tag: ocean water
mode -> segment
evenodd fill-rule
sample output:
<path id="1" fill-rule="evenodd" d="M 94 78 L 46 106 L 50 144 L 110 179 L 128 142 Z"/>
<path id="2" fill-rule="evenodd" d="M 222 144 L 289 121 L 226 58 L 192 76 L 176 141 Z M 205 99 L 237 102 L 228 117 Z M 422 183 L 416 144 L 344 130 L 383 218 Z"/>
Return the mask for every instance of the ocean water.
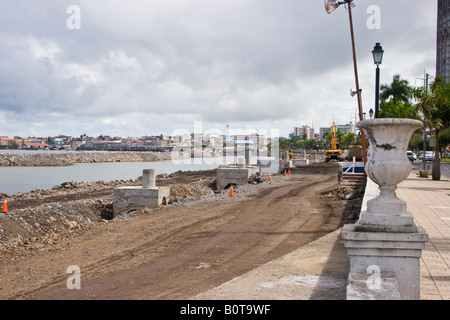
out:
<path id="1" fill-rule="evenodd" d="M 142 175 L 143 169 L 155 169 L 157 174 L 169 174 L 178 171 L 186 171 L 211 170 L 223 165 L 227 165 L 237 163 L 237 158 L 243 157 L 243 153 L 236 156 L 228 156 L 213 158 L 194 158 L 182 160 L 171 160 L 151 162 L 123 162 L 101 163 L 91 163 L 75 164 L 71 166 L 52 167 L 46 166 L 38 167 L 34 166 L 10 167 L 0 167 L 0 193 L 10 194 L 28 192 L 37 189 L 50 189 L 65 182 L 86 182 L 124 180 L 135 179 Z M 275 172 L 278 168 L 278 159 L 274 159 L 270 157 L 259 156 L 259 159 L 264 163 L 268 163 L 270 168 L 262 167 L 260 172 Z M 73 151 L 56 150 L 52 151 L 5 150 L 0 150 L 0 154 L 5 153 L 27 154 L 34 153 L 54 153 L 77 152 Z M 251 163 L 256 165 L 256 157 L 252 156 Z"/>
<path id="2" fill-rule="evenodd" d="M 155 169 L 157 174 L 169 174 L 180 170 L 185 171 L 189 170 L 191 171 L 215 169 L 221 165 L 220 161 L 209 163 L 202 161 L 193 162 L 194 158 L 190 163 L 184 162 L 180 164 L 172 161 L 142 162 L 125 162 L 76 164 L 71 166 L 59 167 L 0 167 L 0 193 L 11 194 L 22 192 L 28 192 L 37 189 L 50 189 L 64 182 L 76 181 L 81 182 L 108 181 L 135 179 L 142 175 L 143 169 Z"/>

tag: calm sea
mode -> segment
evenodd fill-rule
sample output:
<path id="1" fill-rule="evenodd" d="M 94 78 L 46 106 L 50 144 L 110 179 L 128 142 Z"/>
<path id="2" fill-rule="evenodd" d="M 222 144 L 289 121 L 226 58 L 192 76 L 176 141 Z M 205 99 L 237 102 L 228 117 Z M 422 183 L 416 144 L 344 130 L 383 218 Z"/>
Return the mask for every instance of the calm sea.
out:
<path id="1" fill-rule="evenodd" d="M 20 192 L 27 192 L 37 189 L 50 189 L 64 182 L 75 181 L 83 182 L 106 181 L 135 179 L 142 175 L 143 169 L 155 169 L 157 174 L 169 174 L 181 170 L 183 171 L 192 170 L 190 171 L 215 169 L 221 165 L 220 161 L 194 161 L 199 159 L 191 159 L 180 164 L 172 161 L 142 162 L 125 162 L 103 163 L 76 164 L 71 166 L 57 167 L 0 167 L 0 193 L 12 194 Z M 60 153 L 65 151 L 44 151 L 49 152 Z M 24 151 L 12 151 L 15 153 L 24 153 Z M 11 152 L 2 150 L 2 153 Z M 35 151 L 25 151 L 28 152 L 37 152 Z"/>
<path id="2" fill-rule="evenodd" d="M 64 182 L 76 181 L 81 182 L 110 181 L 135 179 L 142 175 L 143 169 L 155 169 L 157 174 L 169 174 L 180 170 L 185 171 L 189 171 L 208 170 L 217 168 L 222 165 L 234 163 L 238 161 L 232 156 L 227 158 L 197 159 L 189 159 L 181 161 L 172 161 L 172 160 L 152 162 L 130 162 L 96 163 L 76 164 L 71 166 L 57 167 L 0 167 L 0 193 L 10 194 L 28 192 L 37 189 L 50 189 Z M 12 153 L 30 153 L 34 152 L 53 153 L 60 153 L 69 151 L 33 151 L 13 150 Z M 0 153 L 6 153 L 11 151 L 0 150 Z M 256 161 L 254 157 L 251 162 L 255 165 Z"/>

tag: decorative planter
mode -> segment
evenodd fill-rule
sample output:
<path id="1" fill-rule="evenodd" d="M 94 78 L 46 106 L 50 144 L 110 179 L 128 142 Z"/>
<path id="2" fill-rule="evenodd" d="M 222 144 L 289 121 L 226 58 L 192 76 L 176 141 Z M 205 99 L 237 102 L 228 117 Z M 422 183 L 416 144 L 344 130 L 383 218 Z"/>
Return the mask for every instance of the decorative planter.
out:
<path id="1" fill-rule="evenodd" d="M 350 261 L 349 281 L 347 287 L 347 299 L 400 299 L 405 300 L 420 299 L 420 257 L 428 237 L 423 227 L 415 225 L 411 214 L 406 211 L 406 203 L 397 197 L 395 191 L 398 184 L 408 177 L 411 169 L 411 164 L 407 157 L 407 148 L 409 140 L 414 131 L 423 127 L 422 122 L 416 120 L 387 118 L 383 119 L 365 120 L 357 123 L 357 127 L 361 128 L 365 133 L 370 145 L 368 151 L 368 159 L 365 166 L 365 170 L 368 176 L 380 188 L 380 194 L 371 200 L 367 201 L 367 211 L 362 211 L 359 220 L 354 224 L 348 224 L 343 227 L 342 236 Z M 369 287 L 373 278 L 372 268 L 378 269 L 379 287 Z M 389 295 L 395 291 L 395 296 Z"/>
<path id="2" fill-rule="evenodd" d="M 361 214 L 361 216 L 357 224 L 363 225 L 380 226 L 377 228 L 384 231 L 391 226 L 412 226 L 414 225 L 412 216 L 406 212 L 406 203 L 398 198 L 395 192 L 398 184 L 407 178 L 411 170 L 411 164 L 407 157 L 407 148 L 410 139 L 415 130 L 424 127 L 421 121 L 409 119 L 385 118 L 364 120 L 357 123 L 356 126 L 364 131 L 369 142 L 368 155 L 368 159 L 365 166 L 365 170 L 368 177 L 379 186 L 380 194 L 375 198 L 367 202 L 367 212 Z M 408 231 L 412 231 L 411 227 Z"/>

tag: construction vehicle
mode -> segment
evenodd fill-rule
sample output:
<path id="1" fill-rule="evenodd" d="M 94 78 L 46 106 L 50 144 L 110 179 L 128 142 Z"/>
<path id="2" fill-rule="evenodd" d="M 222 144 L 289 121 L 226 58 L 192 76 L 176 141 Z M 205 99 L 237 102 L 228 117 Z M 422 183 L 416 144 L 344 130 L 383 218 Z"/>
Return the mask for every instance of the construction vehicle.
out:
<path id="1" fill-rule="evenodd" d="M 353 161 L 353 158 L 355 158 L 355 161 L 363 161 L 363 150 L 361 145 L 350 145 L 349 148 L 348 152 L 347 157 L 346 157 L 348 161 Z"/>
<path id="2" fill-rule="evenodd" d="M 336 142 L 336 127 L 334 122 L 333 121 L 331 143 L 331 148 L 326 150 L 325 151 L 325 161 L 328 162 L 332 160 L 343 161 L 344 159 L 342 155 L 342 150 L 338 149 Z"/>

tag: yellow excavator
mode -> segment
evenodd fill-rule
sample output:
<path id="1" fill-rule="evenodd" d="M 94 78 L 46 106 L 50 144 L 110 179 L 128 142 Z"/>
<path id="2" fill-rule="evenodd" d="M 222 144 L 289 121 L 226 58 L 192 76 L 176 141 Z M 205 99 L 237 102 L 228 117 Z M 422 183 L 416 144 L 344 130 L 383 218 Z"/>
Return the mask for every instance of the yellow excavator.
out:
<path id="1" fill-rule="evenodd" d="M 336 143 L 336 127 L 334 121 L 333 123 L 332 129 L 331 148 L 326 150 L 325 151 L 325 161 L 328 162 L 331 160 L 343 161 L 344 159 L 342 155 L 342 150 L 338 149 Z"/>

